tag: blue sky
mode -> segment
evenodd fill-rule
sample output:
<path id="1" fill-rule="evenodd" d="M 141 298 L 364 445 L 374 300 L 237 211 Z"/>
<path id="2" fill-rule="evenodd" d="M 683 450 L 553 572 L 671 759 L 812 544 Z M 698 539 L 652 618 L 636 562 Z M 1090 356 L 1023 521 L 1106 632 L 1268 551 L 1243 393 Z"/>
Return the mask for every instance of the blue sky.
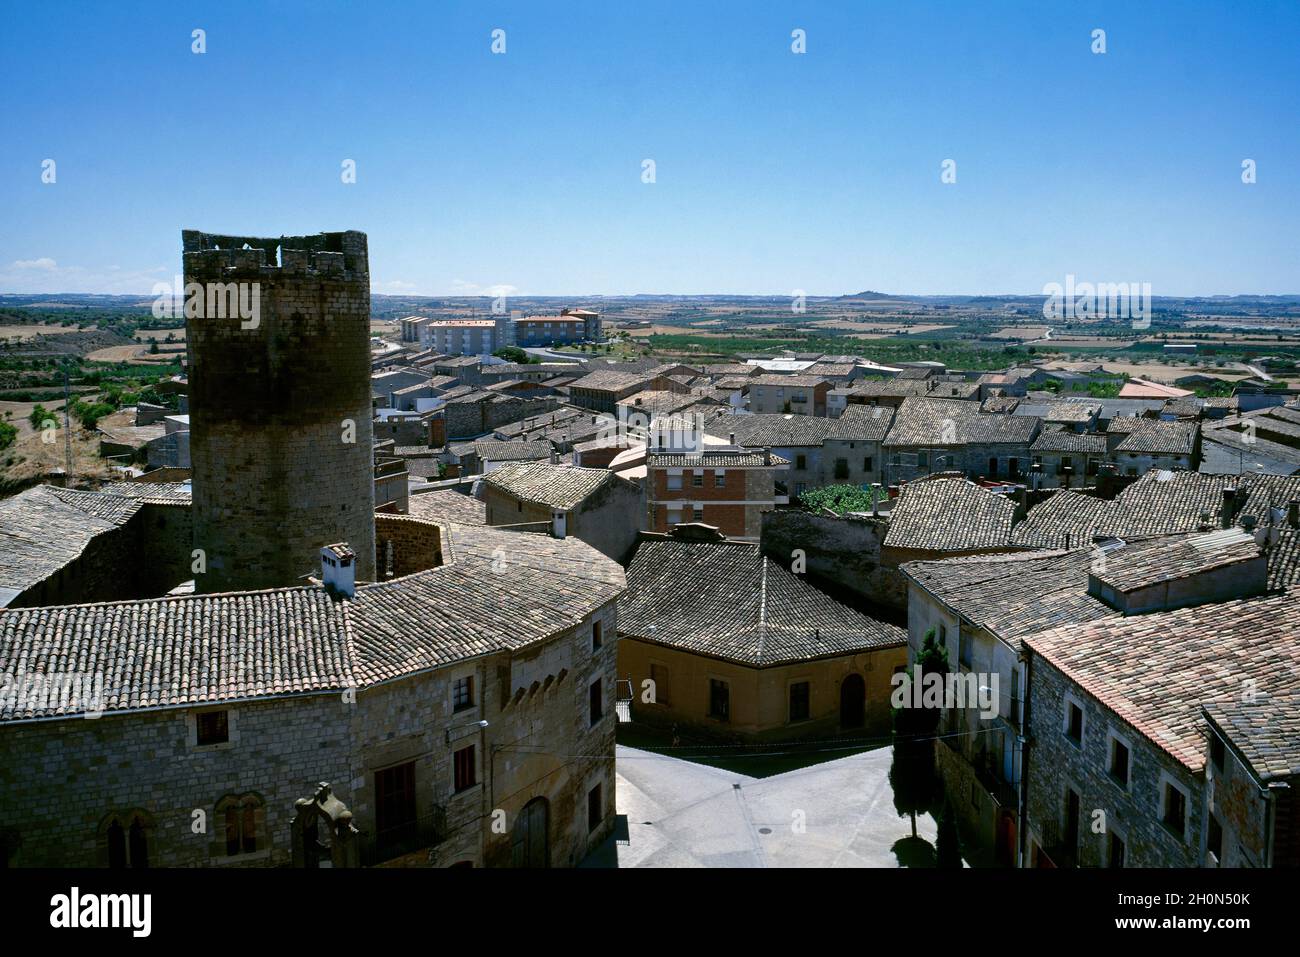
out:
<path id="1" fill-rule="evenodd" d="M 1081 280 L 1151 282 L 1155 296 L 1300 292 L 1300 3 L 1010 3 L 441 3 L 3 3 L 0 7 L 0 292 L 144 292 L 179 271 L 181 228 L 271 236 L 351 228 L 369 232 L 373 290 L 434 295 L 481 293 L 496 287 L 527 295 L 695 293 L 838 295 L 867 289 L 920 294 L 1034 293 L 1072 273 Z M 1242 159 L 1256 160 L 1258 182 L 1241 183 Z M 206 30 L 207 53 L 191 53 L 192 29 Z M 491 53 L 492 30 L 506 30 L 506 54 Z M 1091 53 L 1093 29 L 1106 30 L 1106 54 Z M 807 53 L 791 52 L 793 29 L 806 30 Z M 42 160 L 55 159 L 57 182 L 41 183 Z M 357 183 L 341 183 L 343 160 L 356 160 Z M 956 160 L 957 182 L 940 182 L 943 160 Z M 654 159 L 656 182 L 642 183 L 642 160 Z"/>

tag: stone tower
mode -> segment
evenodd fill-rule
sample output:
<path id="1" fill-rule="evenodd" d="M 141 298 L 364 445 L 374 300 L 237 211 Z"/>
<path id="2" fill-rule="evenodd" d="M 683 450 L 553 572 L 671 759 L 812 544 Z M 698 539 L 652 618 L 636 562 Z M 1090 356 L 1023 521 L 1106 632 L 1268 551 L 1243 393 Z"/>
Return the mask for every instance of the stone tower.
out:
<path id="1" fill-rule="evenodd" d="M 375 540 L 369 333 L 370 301 L 367 236 L 356 231 L 268 239 L 214 235 L 185 230 L 183 236 L 192 469 L 194 548 L 202 550 L 207 571 L 194 574 L 197 592 L 256 589 L 301 584 L 303 576 L 319 571 L 321 546 L 345 541 L 356 553 L 356 579 L 374 580 Z"/>

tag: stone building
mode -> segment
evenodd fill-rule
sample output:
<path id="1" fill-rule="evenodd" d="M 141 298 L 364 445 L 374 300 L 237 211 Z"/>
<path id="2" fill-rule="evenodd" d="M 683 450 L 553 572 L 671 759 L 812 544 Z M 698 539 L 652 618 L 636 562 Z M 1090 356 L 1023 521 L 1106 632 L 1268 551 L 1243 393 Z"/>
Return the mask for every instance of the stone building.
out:
<path id="1" fill-rule="evenodd" d="M 763 738 L 814 735 L 863 728 L 867 734 L 888 734 L 891 677 L 906 662 L 905 631 L 840 603 L 762 553 L 756 545 L 723 541 L 709 528 L 684 526 L 669 536 L 645 535 L 627 569 L 628 588 L 619 604 L 619 675 L 633 685 L 632 719 L 654 724 L 687 724 L 710 733 Z"/>
<path id="2" fill-rule="evenodd" d="M 1026 773 L 1027 843 L 1024 848 L 1027 866 L 1193 867 L 1220 863 L 1233 848 L 1271 848 L 1275 840 L 1262 816 L 1243 813 L 1232 817 L 1233 839 L 1224 847 L 1225 808 L 1250 809 L 1252 795 L 1218 791 L 1220 813 L 1213 812 L 1213 772 L 1207 780 L 1207 762 L 1224 764 L 1207 733 L 1201 709 L 1222 706 L 1221 717 L 1230 727 L 1239 713 L 1258 723 L 1271 713 L 1262 701 L 1300 692 L 1300 651 L 1290 637 L 1300 630 L 1300 593 L 1294 590 L 1238 600 L 1213 601 L 1234 590 L 1248 595 L 1265 589 L 1264 571 L 1240 554 L 1239 543 L 1253 537 L 1233 530 L 1200 534 L 1163 550 L 1138 546 L 1130 560 L 1123 557 L 1127 544 L 1105 548 L 1093 558 L 1088 591 L 1106 595 L 1104 582 L 1094 589 L 1095 577 L 1157 578 L 1166 584 L 1195 581 L 1177 592 L 1207 602 L 1188 607 L 1144 604 L 1138 611 L 1054 628 L 1023 639 L 1027 652 L 1030 748 Z M 1123 613 L 1123 599 L 1106 602 Z"/>
<path id="3" fill-rule="evenodd" d="M 564 537 L 576 537 L 617 561 L 625 560 L 636 541 L 645 506 L 641 487 L 605 469 L 584 468 L 543 462 L 516 461 L 498 466 L 485 476 L 483 488 L 487 525 L 526 526 L 533 531 Z"/>
<path id="4" fill-rule="evenodd" d="M 981 412 L 979 402 L 930 397 L 907 397 L 898 408 L 892 425 L 882 445 L 885 462 L 886 484 L 894 484 L 943 471 L 959 471 L 972 478 L 1023 480 L 1030 462 L 1030 447 L 1041 429 L 1041 421 L 1035 417 Z"/>
<path id="5" fill-rule="evenodd" d="M 749 448 L 769 448 L 778 456 L 788 461 L 789 467 L 779 478 L 778 495 L 796 498 L 808 489 L 820 487 L 825 483 L 823 446 L 836 423 L 827 417 L 780 413 L 774 414 L 726 414 L 712 419 L 704 426 L 708 435 L 726 440 L 731 444 Z"/>
<path id="6" fill-rule="evenodd" d="M 1136 476 L 1144 474 L 1152 469 L 1181 470 L 1196 470 L 1200 463 L 1200 427 L 1197 422 L 1153 420 L 1135 417 L 1120 417 L 1110 420 L 1107 429 L 1107 442 L 1109 449 L 1109 461 L 1114 464 L 1122 475 Z"/>
<path id="7" fill-rule="evenodd" d="M 893 420 L 894 410 L 885 406 L 851 406 L 836 420 L 823 443 L 823 485 L 848 484 L 863 486 L 883 482 L 883 463 L 881 445 Z"/>
<path id="8" fill-rule="evenodd" d="M 616 599 L 624 585 L 621 568 L 584 544 L 498 530 L 423 523 L 443 540 L 448 563 L 379 584 L 351 586 L 328 561 L 322 568 L 324 585 L 5 612 L 0 633 L 0 671 L 15 678 L 0 689 L 0 842 L 7 867 L 277 866 L 290 863 L 295 802 L 325 781 L 354 814 L 363 866 L 560 866 L 576 864 L 608 834 L 613 822 Z M 350 549 L 323 550 L 350 562 Z"/>
<path id="9" fill-rule="evenodd" d="M 183 232 L 185 282 L 204 291 L 186 304 L 195 548 L 203 551 L 207 570 L 196 578 L 196 589 L 206 592 L 293 585 L 316 566 L 321 545 L 345 540 L 356 550 L 359 578 L 374 578 L 372 434 L 369 346 L 370 292 L 366 235 L 356 231 L 269 239 L 224 236 L 188 230 Z M 232 300 L 252 306 L 247 317 L 228 306 Z"/>
<path id="10" fill-rule="evenodd" d="M 1031 463 L 1028 479 L 1036 488 L 1079 487 L 1095 484 L 1101 464 L 1106 461 L 1107 441 L 1105 435 L 1083 434 L 1064 429 L 1041 432 L 1030 447 Z"/>
<path id="11" fill-rule="evenodd" d="M 827 379 L 812 375 L 787 375 L 775 374 L 755 376 L 747 381 L 750 411 L 758 414 L 791 413 L 813 416 L 827 416 L 827 396 L 832 384 Z"/>

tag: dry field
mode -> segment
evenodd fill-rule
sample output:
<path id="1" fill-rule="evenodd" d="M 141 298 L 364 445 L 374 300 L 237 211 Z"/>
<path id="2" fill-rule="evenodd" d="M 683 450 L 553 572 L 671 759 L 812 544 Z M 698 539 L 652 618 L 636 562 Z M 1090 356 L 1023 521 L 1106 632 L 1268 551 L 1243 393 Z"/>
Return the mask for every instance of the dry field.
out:
<path id="1" fill-rule="evenodd" d="M 56 324 L 25 324 L 23 325 L 0 325 L 0 339 L 18 339 L 24 341 L 32 339 L 41 334 L 48 335 L 74 333 L 79 331 L 76 326 L 64 326 Z"/>

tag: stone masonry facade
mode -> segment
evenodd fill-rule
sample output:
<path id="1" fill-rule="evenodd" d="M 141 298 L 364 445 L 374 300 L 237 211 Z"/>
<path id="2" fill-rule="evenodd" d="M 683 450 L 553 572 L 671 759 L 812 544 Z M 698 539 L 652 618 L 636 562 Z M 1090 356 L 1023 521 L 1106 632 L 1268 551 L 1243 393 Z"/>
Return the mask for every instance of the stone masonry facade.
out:
<path id="1" fill-rule="evenodd" d="M 195 576 L 198 591 L 213 592 L 292 585 L 317 566 L 320 546 L 344 540 L 358 555 L 357 579 L 374 579 L 374 503 L 369 348 L 370 292 L 366 235 L 357 231 L 271 239 L 218 236 L 187 230 L 183 232 L 185 284 L 199 283 L 207 293 L 203 315 L 187 314 L 195 548 L 203 550 L 207 571 Z M 255 316 L 214 315 L 209 301 L 217 284 L 257 290 Z"/>

